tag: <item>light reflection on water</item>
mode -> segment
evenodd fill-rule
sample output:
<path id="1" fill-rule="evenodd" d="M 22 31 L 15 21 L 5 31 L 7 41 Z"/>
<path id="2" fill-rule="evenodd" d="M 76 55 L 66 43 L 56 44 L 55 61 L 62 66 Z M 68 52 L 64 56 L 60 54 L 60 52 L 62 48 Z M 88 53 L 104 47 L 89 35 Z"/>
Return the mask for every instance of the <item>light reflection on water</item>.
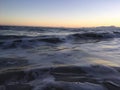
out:
<path id="1" fill-rule="evenodd" d="M 65 35 L 74 34 L 76 32 L 69 32 L 65 31 L 61 32 L 57 33 L 59 32 L 46 32 L 48 33 L 44 32 L 42 32 L 36 31 L 38 32 L 32 31 L 18 30 L 14 31 L 16 30 L 0 30 L 0 33 L 2 33 L 2 35 L 12 35 L 25 36 L 41 36 L 45 35 L 43 36 L 52 35 Z"/>
<path id="2" fill-rule="evenodd" d="M 113 39 L 115 40 L 108 41 L 104 41 L 96 43 L 92 43 L 81 45 L 84 49 L 84 51 L 88 52 L 89 54 L 93 55 L 98 58 L 101 58 L 101 61 L 103 58 L 103 61 L 109 61 L 114 63 L 118 63 L 116 64 L 120 65 L 120 39 Z M 97 60 L 96 61 L 97 63 Z"/>
<path id="3" fill-rule="evenodd" d="M 79 65 L 99 64 L 103 65 L 114 66 L 120 66 L 120 48 L 120 40 L 118 39 L 113 39 L 115 40 L 107 41 L 103 41 L 94 43 L 76 44 L 69 44 L 67 43 L 55 45 L 42 45 L 38 47 L 27 49 L 19 48 L 13 49 L 1 50 L 0 55 L 0 57 L 4 57 L 13 58 L 13 57 L 17 58 L 21 57 L 26 59 L 32 64 L 39 64 L 44 66 L 45 65 Z"/>
<path id="4" fill-rule="evenodd" d="M 104 60 L 103 58 L 103 60 L 99 58 L 88 58 L 90 59 L 92 64 L 94 65 L 95 64 L 108 66 L 119 67 L 119 64 L 118 64 L 113 61 L 113 62 L 108 60 Z"/>

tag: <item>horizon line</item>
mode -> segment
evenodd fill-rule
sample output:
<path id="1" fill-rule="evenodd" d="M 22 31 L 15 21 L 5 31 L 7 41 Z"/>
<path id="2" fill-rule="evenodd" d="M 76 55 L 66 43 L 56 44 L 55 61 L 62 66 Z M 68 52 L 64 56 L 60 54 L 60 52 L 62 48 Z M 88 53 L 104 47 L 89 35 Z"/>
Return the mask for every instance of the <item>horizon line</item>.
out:
<path id="1" fill-rule="evenodd" d="M 88 26 L 84 27 L 86 26 L 82 27 L 71 27 L 67 26 L 69 27 L 65 26 L 41 26 L 35 25 L 37 26 L 33 25 L 34 26 L 30 25 L 12 25 L 4 24 L 0 24 L 0 26 L 12 26 L 25 27 L 41 27 L 45 28 L 43 27 L 50 28 L 91 28 L 104 27 L 119 27 L 120 29 L 120 26 L 110 25 L 105 25 L 93 26 Z"/>

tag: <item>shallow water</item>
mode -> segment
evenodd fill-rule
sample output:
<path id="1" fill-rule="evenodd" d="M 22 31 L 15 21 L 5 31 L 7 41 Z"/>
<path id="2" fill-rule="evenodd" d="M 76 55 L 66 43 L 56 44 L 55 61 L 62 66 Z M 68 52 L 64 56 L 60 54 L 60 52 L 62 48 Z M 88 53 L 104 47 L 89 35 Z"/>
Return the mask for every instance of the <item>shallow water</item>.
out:
<path id="1" fill-rule="evenodd" d="M 120 28 L 114 27 L 107 27 L 89 28 L 73 29 L 75 28 L 70 29 L 64 28 L 54 28 L 22 27 L 11 27 L 7 26 L 7 27 L 0 26 L 0 90 L 119 90 L 120 88 L 120 51 Z"/>

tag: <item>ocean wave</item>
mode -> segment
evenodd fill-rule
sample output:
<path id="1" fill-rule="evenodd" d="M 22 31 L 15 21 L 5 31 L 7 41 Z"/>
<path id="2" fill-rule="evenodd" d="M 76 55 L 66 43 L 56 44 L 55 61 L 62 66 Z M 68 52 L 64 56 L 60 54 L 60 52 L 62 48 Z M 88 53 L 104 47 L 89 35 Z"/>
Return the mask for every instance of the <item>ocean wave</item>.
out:
<path id="1" fill-rule="evenodd" d="M 120 90 L 120 73 L 119 60 L 120 56 L 119 50 L 120 44 L 119 40 L 120 36 L 120 28 L 114 27 L 109 27 L 92 28 L 70 29 L 64 28 L 66 29 L 60 28 L 50 28 L 18 27 L 0 27 L 0 51 L 1 49 L 0 58 L 0 90 Z"/>
<path id="2" fill-rule="evenodd" d="M 100 39 L 113 38 L 115 36 L 110 34 L 104 33 L 81 33 L 83 34 L 79 33 L 75 33 L 77 34 L 73 34 L 69 36 L 75 39 Z"/>
<path id="3" fill-rule="evenodd" d="M 41 27 L 27 27 L 9 26 L 0 26 L 0 48 L 4 49 L 19 48 L 31 48 L 36 47 L 40 45 L 46 45 L 44 44 L 50 45 L 48 44 L 56 45 L 66 43 L 74 44 L 79 43 L 79 44 L 88 43 L 94 43 L 106 40 L 110 40 L 116 38 L 120 38 L 120 28 L 111 26 L 112 27 L 106 27 L 88 28 L 79 28 L 81 29 L 75 28 L 59 28 Z"/>
<path id="4" fill-rule="evenodd" d="M 0 38 L 0 46 L 5 49 L 12 48 L 22 47 L 23 48 L 32 48 L 32 47 L 40 45 L 42 43 L 46 44 L 45 43 L 55 44 L 62 43 L 64 40 L 58 37 L 50 36 L 38 36 L 34 37 L 28 36 L 23 36 L 9 35 L 1 35 Z"/>
<path id="5" fill-rule="evenodd" d="M 12 35 L 0 35 L 0 40 L 5 40 L 16 39 L 20 39 L 28 36 L 24 36 Z"/>
<path id="6" fill-rule="evenodd" d="M 103 33 L 91 32 L 81 33 L 77 32 L 77 33 L 65 35 L 64 36 L 62 35 L 63 36 L 59 35 L 51 35 L 35 36 L 25 36 L 9 35 L 0 35 L 0 46 L 3 48 L 15 48 L 20 47 L 25 48 L 23 47 L 27 48 L 31 47 L 30 48 L 38 45 L 38 46 L 42 43 L 46 44 L 50 43 L 48 44 L 56 44 L 72 42 L 79 43 L 87 43 L 98 41 L 96 42 L 101 41 L 115 38 L 119 38 L 120 36 L 120 32 L 111 32 L 113 33 L 109 32 Z"/>
<path id="7" fill-rule="evenodd" d="M 101 66 L 98 65 L 94 66 L 88 66 L 84 67 L 76 66 L 59 66 L 39 68 L 35 69 L 35 68 L 25 70 L 21 68 L 22 69 L 13 69 L 5 70 L 1 71 L 0 76 L 0 87 L 8 88 L 8 85 L 12 89 L 16 87 L 17 88 L 16 86 L 18 86 L 24 90 L 26 90 L 24 88 L 34 88 L 33 90 L 70 90 L 90 90 L 88 89 L 95 90 L 119 90 L 120 88 L 120 81 L 119 74 L 120 76 L 119 68 L 116 69 L 115 67 L 111 68 L 113 67 Z M 23 88 L 23 87 L 25 84 L 25 87 Z M 31 90 L 33 89 L 29 89 Z"/>

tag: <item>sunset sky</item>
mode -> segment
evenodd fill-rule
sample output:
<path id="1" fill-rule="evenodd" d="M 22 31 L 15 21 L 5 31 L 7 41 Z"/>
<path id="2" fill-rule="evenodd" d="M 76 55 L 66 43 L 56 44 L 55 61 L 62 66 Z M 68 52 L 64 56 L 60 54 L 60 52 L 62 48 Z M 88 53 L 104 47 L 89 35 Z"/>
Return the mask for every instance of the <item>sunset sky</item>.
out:
<path id="1" fill-rule="evenodd" d="M 113 25 L 116 26 L 120 26 L 120 0 L 0 0 L 0 25 L 16 25 L 39 26 L 45 26 L 64 27 L 88 27 L 105 26 L 109 26 Z"/>

